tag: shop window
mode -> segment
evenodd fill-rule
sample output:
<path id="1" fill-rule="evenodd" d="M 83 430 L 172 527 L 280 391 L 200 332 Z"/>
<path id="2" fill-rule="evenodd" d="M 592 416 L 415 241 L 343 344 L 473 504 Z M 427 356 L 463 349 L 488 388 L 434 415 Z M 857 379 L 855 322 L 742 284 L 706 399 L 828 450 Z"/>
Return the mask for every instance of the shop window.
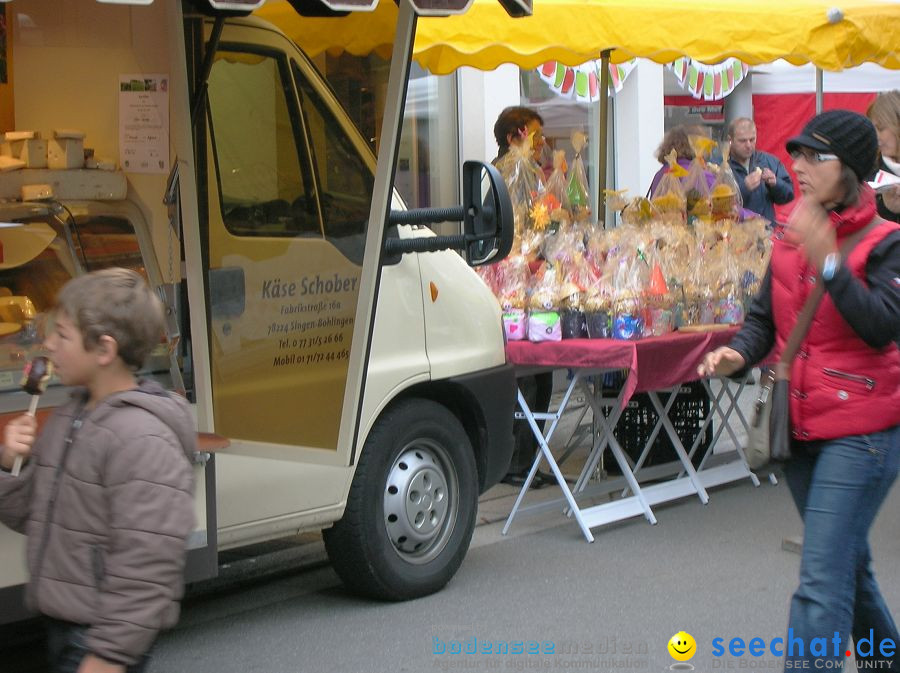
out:
<path id="1" fill-rule="evenodd" d="M 456 81 L 455 75 L 441 76 L 432 75 L 414 63 L 411 68 L 395 181 L 395 187 L 410 207 L 431 207 L 452 205 L 458 202 L 459 145 L 458 140 Z"/>

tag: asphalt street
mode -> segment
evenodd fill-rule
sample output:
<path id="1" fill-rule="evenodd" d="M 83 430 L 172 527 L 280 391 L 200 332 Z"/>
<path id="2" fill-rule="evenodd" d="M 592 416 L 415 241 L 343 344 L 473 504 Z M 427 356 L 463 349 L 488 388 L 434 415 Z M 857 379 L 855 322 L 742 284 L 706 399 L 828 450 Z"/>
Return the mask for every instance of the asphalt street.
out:
<path id="1" fill-rule="evenodd" d="M 158 673 L 380 673 L 442 671 L 664 671 L 676 664 L 667 650 L 668 639 L 681 630 L 693 635 L 698 652 L 688 663 L 698 671 L 731 670 L 781 670 L 781 660 L 767 651 L 759 656 L 713 656 L 714 638 L 770 641 L 785 634 L 789 598 L 795 586 L 799 557 L 787 549 L 802 530 L 785 483 L 773 485 L 764 479 L 757 489 L 747 479 L 711 490 L 708 506 L 691 497 L 655 507 L 656 527 L 639 517 L 594 529 L 596 543 L 587 544 L 575 523 L 557 508 L 516 519 L 506 537 L 500 532 L 517 490 L 501 484 L 481 497 L 478 524 L 469 553 L 457 575 L 444 590 L 430 597 L 403 603 L 379 603 L 360 599 L 346 592 L 327 562 L 317 533 L 269 547 L 263 557 L 226 556 L 219 580 L 191 590 L 179 626 L 159 639 L 151 671 Z M 894 489 L 873 528 L 872 543 L 876 572 L 889 605 L 900 610 L 900 494 Z M 22 637 L 22 630 L 0 629 L 0 673 L 42 672 L 39 641 Z M 528 502 L 555 497 L 551 487 L 528 493 Z M 577 471 L 578 453 L 567 468 Z"/>
<path id="2" fill-rule="evenodd" d="M 460 572 L 444 590 L 431 597 L 400 604 L 374 603 L 348 595 L 328 566 L 265 580 L 226 594 L 209 595 L 187 602 L 180 627 L 163 637 L 156 654 L 156 671 L 300 673 L 477 670 L 663 671 L 674 663 L 667 650 L 668 638 L 682 630 L 694 636 L 698 654 L 689 662 L 699 671 L 736 669 L 781 670 L 775 656 L 713 657 L 712 642 L 715 637 L 770 640 L 785 634 L 789 596 L 795 587 L 799 556 L 782 549 L 782 538 L 800 533 L 800 523 L 784 484 L 753 487 L 748 481 L 714 490 L 706 507 L 693 497 L 656 509 L 659 524 L 652 527 L 640 518 L 599 529 L 595 544 L 586 543 L 574 524 L 553 512 L 514 527 L 510 537 L 499 536 L 500 523 L 481 525 Z M 876 572 L 889 605 L 900 606 L 900 497 L 895 490 L 883 510 L 872 535 Z"/>

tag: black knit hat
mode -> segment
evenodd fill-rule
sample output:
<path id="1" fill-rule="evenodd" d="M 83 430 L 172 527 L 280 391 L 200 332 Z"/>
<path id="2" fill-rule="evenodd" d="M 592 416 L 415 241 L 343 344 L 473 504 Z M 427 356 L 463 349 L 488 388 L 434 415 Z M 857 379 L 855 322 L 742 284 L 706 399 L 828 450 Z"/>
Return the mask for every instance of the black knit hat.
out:
<path id="1" fill-rule="evenodd" d="M 853 170 L 861 182 L 868 178 L 876 167 L 878 143 L 876 130 L 870 120 L 860 114 L 846 110 L 829 110 L 818 115 L 808 122 L 801 133 L 787 141 L 786 148 L 789 153 L 794 151 L 799 147 L 808 147 L 817 151 L 836 154 L 842 162 Z"/>

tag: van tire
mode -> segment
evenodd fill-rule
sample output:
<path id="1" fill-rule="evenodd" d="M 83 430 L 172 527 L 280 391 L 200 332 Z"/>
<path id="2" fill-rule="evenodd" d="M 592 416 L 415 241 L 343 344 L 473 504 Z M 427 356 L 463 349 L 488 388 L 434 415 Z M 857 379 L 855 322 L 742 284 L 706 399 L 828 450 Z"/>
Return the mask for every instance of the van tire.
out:
<path id="1" fill-rule="evenodd" d="M 440 590 L 454 576 L 466 553 L 473 533 L 477 511 L 478 482 L 472 445 L 459 420 L 444 406 L 425 399 L 405 399 L 390 407 L 375 423 L 360 455 L 342 519 L 323 534 L 326 549 L 334 568 L 346 586 L 356 593 L 377 599 L 400 601 L 425 596 Z"/>

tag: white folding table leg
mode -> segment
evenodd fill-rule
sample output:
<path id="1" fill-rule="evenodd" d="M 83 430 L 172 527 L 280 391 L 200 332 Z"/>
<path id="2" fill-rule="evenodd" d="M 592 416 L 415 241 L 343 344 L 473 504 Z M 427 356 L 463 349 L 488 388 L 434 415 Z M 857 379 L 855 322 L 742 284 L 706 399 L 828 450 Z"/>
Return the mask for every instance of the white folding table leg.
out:
<path id="1" fill-rule="evenodd" d="M 713 394 L 712 389 L 707 379 L 702 379 L 701 383 L 707 396 L 710 401 L 710 411 L 702 425 L 701 433 L 695 441 L 699 446 L 699 441 L 703 439 L 703 434 L 712 423 L 717 414 L 721 419 L 722 414 L 720 407 L 720 403 L 725 395 L 726 387 L 722 386 L 717 394 Z M 714 431 L 712 439 L 704 457 L 703 462 L 711 455 L 713 449 L 717 444 L 722 434 L 725 430 L 725 424 L 720 424 L 718 428 Z"/>
<path id="2" fill-rule="evenodd" d="M 723 390 L 731 400 L 731 403 L 726 412 L 722 412 L 721 407 L 716 404 L 716 410 L 722 421 L 722 426 L 729 434 L 738 452 L 742 454 L 742 449 L 740 445 L 740 442 L 735 433 L 728 420 L 736 405 L 735 399 L 731 397 L 727 381 L 723 379 L 720 381 Z"/>
<path id="3" fill-rule="evenodd" d="M 738 403 L 739 398 L 745 389 L 749 380 L 750 374 L 748 373 L 738 385 L 736 392 L 732 393 L 730 386 L 724 386 L 726 392 L 734 405 L 734 411 L 737 415 L 746 433 L 749 432 L 750 425 L 743 413 Z"/>
<path id="4" fill-rule="evenodd" d="M 758 487 L 760 483 L 756 474 L 748 466 L 743 448 L 730 425 L 729 418 L 733 411 L 738 408 L 739 393 L 745 388 L 746 376 L 744 382 L 740 384 L 737 395 L 733 395 L 728 387 L 729 379 L 720 379 L 721 389 L 719 395 L 713 397 L 709 380 L 703 378 L 702 383 L 711 400 L 711 409 L 710 418 L 715 413 L 721 420 L 721 424 L 714 436 L 712 443 L 707 451 L 707 455 L 711 454 L 723 430 L 727 429 L 731 437 L 737 453 L 747 471 L 749 477 L 754 486 Z M 728 409 L 723 413 L 720 403 L 723 393 L 729 398 L 730 403 Z"/>
<path id="5" fill-rule="evenodd" d="M 540 447 L 540 451 L 536 457 L 504 526 L 501 533 L 506 534 L 536 474 L 542 458 L 546 459 L 583 533 L 588 542 L 593 542 L 594 538 L 584 520 L 572 494 L 549 448 L 548 441 L 552 435 L 565 408 L 578 379 L 577 372 L 564 397 L 546 436 L 542 433 L 535 420 L 535 414 L 530 410 L 522 393 L 518 390 L 518 400 L 519 406 Z"/>
<path id="6" fill-rule="evenodd" d="M 588 400 L 592 407 L 595 416 L 600 424 L 605 435 L 608 440 L 610 448 L 621 470 L 622 474 L 634 495 L 630 496 L 637 499 L 645 516 L 650 523 L 655 525 L 657 521 L 633 473 L 623 450 L 614 435 L 614 427 L 603 413 L 599 402 L 593 397 L 589 397 Z M 617 422 L 621 415 L 622 404 L 625 386 L 617 399 L 617 404 L 610 416 Z"/>
<path id="7" fill-rule="evenodd" d="M 698 496 L 703 504 L 707 504 L 709 499 L 707 494 L 692 464 L 688 458 L 681 441 L 656 392 L 650 391 L 648 395 L 676 451 Z"/>
<path id="8" fill-rule="evenodd" d="M 745 432 L 749 434 L 750 425 L 739 406 L 738 401 L 742 392 L 746 389 L 747 383 L 751 377 L 749 371 L 747 376 L 742 380 L 736 393 L 732 393 L 728 387 L 725 388 L 734 406 L 735 412 L 738 416 L 740 421 L 743 425 Z M 770 471 L 768 475 L 768 479 L 772 485 L 777 485 L 778 481 L 774 474 Z M 746 458 L 742 447 L 738 446 L 738 452 L 746 466 Z M 748 466 L 753 483 L 758 486 L 759 481 L 755 473 L 750 471 Z"/>
<path id="9" fill-rule="evenodd" d="M 593 433 L 592 446 L 586 461 L 573 488 L 573 493 L 579 493 L 586 488 L 594 471 L 597 467 L 608 444 L 608 436 L 596 415 L 594 408 L 587 400 L 591 399 L 596 401 L 602 416 L 602 409 L 608 406 L 611 410 L 608 420 L 613 428 L 621 414 L 621 408 L 622 392 L 614 401 L 606 402 L 596 387 L 592 390 L 585 377 L 580 382 L 580 386 L 588 406 L 592 409 L 593 423 L 596 429 Z"/>
<path id="10" fill-rule="evenodd" d="M 648 457 L 659 433 L 663 426 L 661 417 L 658 417 L 655 425 L 642 450 L 633 470 L 636 475 L 639 471 Z M 667 415 L 673 405 L 678 393 L 678 388 L 674 388 L 670 393 L 665 406 L 665 412 Z M 629 489 L 625 488 L 622 492 L 622 497 L 626 497 Z"/>

